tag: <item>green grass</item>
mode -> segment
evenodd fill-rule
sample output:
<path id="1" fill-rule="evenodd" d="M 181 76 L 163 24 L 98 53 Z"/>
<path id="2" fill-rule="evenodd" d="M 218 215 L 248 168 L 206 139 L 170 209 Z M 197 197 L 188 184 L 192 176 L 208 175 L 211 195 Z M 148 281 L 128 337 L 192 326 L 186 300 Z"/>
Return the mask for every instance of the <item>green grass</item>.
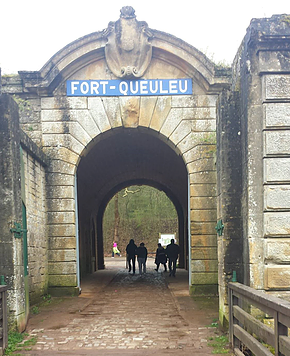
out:
<path id="1" fill-rule="evenodd" d="M 25 350 L 27 351 L 31 350 L 31 346 L 36 344 L 37 340 L 38 339 L 34 337 L 23 341 L 26 336 L 28 336 L 29 335 L 25 333 L 11 332 L 8 335 L 8 345 L 5 351 L 5 355 L 21 356 L 19 355 L 22 355 L 14 352 L 19 351 Z"/>
<path id="2" fill-rule="evenodd" d="M 224 354 L 229 353 L 228 341 L 228 337 L 224 335 L 220 335 L 210 339 L 211 342 L 208 343 L 208 346 L 214 347 L 212 353 L 215 354 Z"/>

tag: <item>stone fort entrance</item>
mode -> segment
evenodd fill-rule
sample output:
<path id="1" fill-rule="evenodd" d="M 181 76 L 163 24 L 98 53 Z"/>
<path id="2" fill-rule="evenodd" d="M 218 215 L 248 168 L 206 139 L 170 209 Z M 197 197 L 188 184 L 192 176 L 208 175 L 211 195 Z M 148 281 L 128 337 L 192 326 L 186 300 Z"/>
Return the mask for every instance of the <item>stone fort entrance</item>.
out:
<path id="1" fill-rule="evenodd" d="M 19 303 L 14 316 L 19 324 L 24 323 L 28 312 L 16 296 L 28 292 L 31 303 L 47 292 L 57 295 L 79 293 L 82 276 L 104 267 L 102 220 L 106 205 L 117 191 L 133 184 L 148 185 L 164 191 L 175 205 L 179 222 L 180 266 L 189 270 L 189 286 L 191 293 L 213 294 L 219 291 L 222 319 L 226 313 L 226 285 L 235 270 L 240 281 L 261 289 L 281 289 L 271 276 L 275 271 L 277 262 L 274 252 L 270 253 L 275 269 L 268 270 L 264 246 L 275 248 L 270 215 L 263 212 L 280 209 L 265 208 L 262 200 L 279 193 L 277 187 L 288 183 L 263 175 L 263 164 L 268 173 L 274 158 L 282 155 L 286 163 L 289 153 L 285 145 L 278 154 L 272 146 L 263 147 L 264 137 L 268 143 L 271 135 L 278 135 L 289 120 L 276 121 L 272 106 L 283 101 L 280 110 L 288 110 L 289 93 L 280 94 L 272 88 L 280 87 L 269 74 L 273 72 L 267 58 L 277 52 L 276 44 L 266 37 L 263 42 L 254 41 L 248 32 L 231 69 L 218 67 L 197 49 L 170 35 L 149 28 L 147 23 L 137 20 L 132 7 L 123 7 L 118 21 L 109 23 L 107 30 L 88 35 L 68 45 L 57 53 L 38 72 L 19 72 L 19 76 L 2 78 L 2 92 L 12 94 L 18 104 L 21 130 L 17 127 L 18 117 L 17 108 L 6 95 L 2 95 L 1 115 L 7 122 L 4 131 L 9 137 L 1 147 L 15 177 L 21 181 L 21 186 L 9 186 L 16 199 L 10 199 L 10 209 L 2 220 L 4 225 L 22 222 L 21 209 L 12 208 L 21 203 L 17 191 L 22 192 L 22 202 L 26 209 L 27 227 L 27 249 L 29 273 L 24 284 L 19 270 L 19 283 L 9 277 L 15 266 L 23 266 L 23 258 L 13 252 L 26 248 L 21 242 L 22 236 L 12 238 L 10 229 L 3 233 L 3 246 L 9 246 L 7 254 L 11 257 L 2 268 L 10 287 L 11 303 Z M 277 24 L 277 36 L 289 32 L 288 24 L 273 17 L 272 22 Z M 274 73 L 289 69 L 286 59 Z M 11 161 L 23 160 L 21 172 Z M 22 147 L 22 152 L 15 151 L 12 141 Z M 265 218 L 269 223 L 266 232 L 261 221 Z M 289 233 L 285 229 L 277 235 L 286 238 Z M 254 230 L 251 220 L 254 215 L 257 224 Z M 263 31 L 270 33 L 273 29 L 266 25 Z M 290 204 L 285 203 L 284 211 L 290 210 Z M 251 25 L 259 32 L 258 22 Z M 264 125 L 265 115 L 272 118 Z M 289 43 L 282 42 L 287 52 Z"/>

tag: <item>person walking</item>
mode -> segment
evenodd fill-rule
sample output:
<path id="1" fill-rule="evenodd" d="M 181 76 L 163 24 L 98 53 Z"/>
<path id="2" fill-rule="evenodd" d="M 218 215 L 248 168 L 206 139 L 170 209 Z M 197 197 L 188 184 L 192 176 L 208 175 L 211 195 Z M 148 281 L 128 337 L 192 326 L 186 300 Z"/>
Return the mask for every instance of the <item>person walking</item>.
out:
<path id="1" fill-rule="evenodd" d="M 129 268 L 129 274 L 131 271 L 132 268 L 133 270 L 133 274 L 135 274 L 135 268 L 136 252 L 137 248 L 136 244 L 135 244 L 133 239 L 132 238 L 129 242 L 129 243 L 126 248 L 127 257 L 127 261 Z M 132 261 L 132 265 L 131 267 L 131 263 Z"/>
<path id="2" fill-rule="evenodd" d="M 176 265 L 179 253 L 180 253 L 180 249 L 178 245 L 176 244 L 174 239 L 171 239 L 171 243 L 166 247 L 166 251 L 165 251 L 169 261 L 169 272 L 170 272 L 169 276 L 171 276 L 175 277 L 176 271 Z"/>
<path id="3" fill-rule="evenodd" d="M 112 257 L 113 259 L 115 254 L 119 256 L 119 257 L 121 256 L 120 253 L 119 248 L 118 250 L 117 244 L 115 241 L 113 244 L 112 253 Z"/>
<path id="4" fill-rule="evenodd" d="M 166 265 L 167 259 L 166 255 L 165 250 L 161 245 L 161 243 L 158 243 L 158 247 L 156 251 L 155 261 L 156 267 L 155 271 L 159 272 L 158 271 L 160 264 L 163 264 L 164 266 L 164 272 L 167 272 L 167 268 Z"/>
<path id="5" fill-rule="evenodd" d="M 146 269 L 147 253 L 147 249 L 144 244 L 145 243 L 141 242 L 139 247 L 138 247 L 136 251 L 137 259 L 139 267 L 139 273 L 140 275 L 144 273 L 146 273 Z"/>

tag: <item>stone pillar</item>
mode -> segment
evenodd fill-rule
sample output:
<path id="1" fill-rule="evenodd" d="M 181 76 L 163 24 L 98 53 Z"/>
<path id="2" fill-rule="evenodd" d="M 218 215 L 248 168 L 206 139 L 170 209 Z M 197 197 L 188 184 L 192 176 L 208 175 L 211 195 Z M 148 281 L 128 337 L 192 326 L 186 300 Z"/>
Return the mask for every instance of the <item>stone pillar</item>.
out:
<path id="1" fill-rule="evenodd" d="M 242 166 L 241 137 L 239 101 L 239 93 L 235 93 L 223 92 L 219 99 L 218 107 L 217 130 L 217 196 L 217 221 L 221 220 L 224 227 L 224 231 L 218 231 L 218 254 L 219 288 L 220 320 L 223 326 L 225 323 L 225 317 L 228 313 L 228 302 L 227 283 L 232 279 L 234 270 L 236 272 L 237 280 L 242 283 L 244 282 L 243 260 L 243 256 L 248 254 L 245 250 L 243 254 L 244 247 L 243 245 L 242 222 L 241 210 L 242 200 Z"/>
<path id="2" fill-rule="evenodd" d="M 22 238 L 16 238 L 10 229 L 14 227 L 14 222 L 22 224 L 21 187 L 20 158 L 20 135 L 18 109 L 17 105 L 9 95 L 4 94 L 0 96 L 0 212 L 0 274 L 4 275 L 5 281 L 9 288 L 8 293 L 8 301 L 10 328 L 16 328 L 20 331 L 24 330 L 26 325 L 25 304 L 25 298 L 23 256 L 23 251 Z"/>

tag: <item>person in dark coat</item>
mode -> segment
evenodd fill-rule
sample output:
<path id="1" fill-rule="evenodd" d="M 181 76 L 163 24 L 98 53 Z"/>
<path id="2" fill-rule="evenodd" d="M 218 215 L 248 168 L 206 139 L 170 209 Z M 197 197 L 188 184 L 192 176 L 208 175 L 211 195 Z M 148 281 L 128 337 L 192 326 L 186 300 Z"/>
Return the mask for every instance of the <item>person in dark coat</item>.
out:
<path id="1" fill-rule="evenodd" d="M 139 266 L 139 274 L 146 273 L 146 269 L 147 253 L 147 248 L 145 247 L 143 241 L 139 246 L 136 251 L 137 259 Z"/>
<path id="2" fill-rule="evenodd" d="M 129 243 L 126 248 L 127 258 L 127 260 L 129 268 L 129 274 L 131 271 L 132 268 L 133 270 L 133 274 L 135 274 L 135 270 L 136 252 L 137 248 L 136 244 L 135 244 L 133 239 L 132 238 L 129 242 Z M 131 267 L 131 263 L 132 261 L 132 265 Z"/>
<path id="3" fill-rule="evenodd" d="M 165 250 L 161 245 L 162 244 L 158 243 L 158 247 L 156 251 L 155 262 L 155 263 L 157 266 L 155 270 L 155 271 L 159 272 L 158 271 L 160 264 L 163 264 L 164 266 L 164 271 L 167 272 L 167 268 L 166 265 L 167 259 L 166 255 Z"/>
<path id="4" fill-rule="evenodd" d="M 179 246 L 176 244 L 175 243 L 174 239 L 171 239 L 171 243 L 166 247 L 166 254 L 168 258 L 169 262 L 169 272 L 170 272 L 169 276 L 174 276 L 175 278 L 176 270 L 176 265 L 180 250 Z"/>

